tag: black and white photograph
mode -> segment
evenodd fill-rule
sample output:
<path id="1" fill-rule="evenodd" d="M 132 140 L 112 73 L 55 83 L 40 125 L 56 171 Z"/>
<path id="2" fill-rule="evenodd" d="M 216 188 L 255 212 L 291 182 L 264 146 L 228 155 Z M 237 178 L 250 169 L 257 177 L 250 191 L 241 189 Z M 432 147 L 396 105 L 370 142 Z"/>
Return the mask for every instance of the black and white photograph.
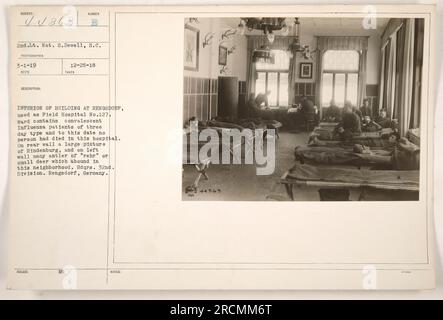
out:
<path id="1" fill-rule="evenodd" d="M 228 48 L 221 46 L 219 46 L 219 65 L 223 65 L 223 66 L 227 65 Z"/>
<path id="2" fill-rule="evenodd" d="M 0 297 L 60 298 L 105 296 L 172 297 L 188 293 L 196 297 L 228 299 L 246 297 L 248 302 L 201 305 L 185 302 L 165 303 L 165 317 L 260 316 L 276 314 L 276 304 L 264 302 L 267 298 L 372 298 L 377 297 L 434 298 L 442 295 L 441 260 L 443 243 L 439 226 L 441 174 L 439 165 L 443 91 L 441 53 L 436 5 L 327 4 L 285 5 L 238 5 L 72 5 L 18 5 L 5 8 L 5 49 L 0 61 L 7 72 L 2 117 L 6 129 L 3 141 L 4 204 L 0 217 Z"/>
<path id="3" fill-rule="evenodd" d="M 184 68 L 188 70 L 198 71 L 199 53 L 199 30 L 191 26 L 187 25 L 185 28 L 185 32 L 184 63 Z"/>
<path id="4" fill-rule="evenodd" d="M 418 201 L 420 196 L 420 158 L 427 159 L 427 154 L 420 154 L 420 124 L 426 124 L 422 94 L 424 48 L 427 44 L 424 35 L 424 18 L 391 18 L 386 16 L 367 18 L 347 17 L 284 17 L 225 17 L 184 19 L 185 36 L 189 31 L 198 28 L 201 39 L 197 40 L 200 63 L 196 71 L 185 64 L 183 86 L 183 144 L 182 199 L 186 201 Z M 185 58 L 189 50 L 189 38 L 185 37 Z M 222 54 L 219 48 L 228 48 Z"/>
<path id="5" fill-rule="evenodd" d="M 309 62 L 307 63 L 300 63 L 300 78 L 312 79 L 312 68 L 313 64 Z"/>

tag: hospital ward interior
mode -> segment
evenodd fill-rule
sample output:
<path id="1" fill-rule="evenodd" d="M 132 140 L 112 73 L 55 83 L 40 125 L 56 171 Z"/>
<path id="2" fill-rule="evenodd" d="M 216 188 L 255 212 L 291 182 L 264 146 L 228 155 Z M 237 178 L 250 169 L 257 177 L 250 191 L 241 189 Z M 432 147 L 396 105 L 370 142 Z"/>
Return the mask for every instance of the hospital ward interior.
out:
<path id="1" fill-rule="evenodd" d="M 182 200 L 189 201 L 414 201 L 419 200 L 420 152 L 420 123 L 427 125 L 422 86 L 423 71 L 424 19 L 400 19 L 378 18 L 368 22 L 360 18 L 262 17 L 211 18 L 186 18 L 184 24 L 183 126 Z M 191 138 L 193 132 L 200 133 L 211 128 L 219 137 L 215 151 L 228 150 L 229 163 L 216 162 L 212 156 L 202 157 L 196 152 L 210 140 Z M 275 162 L 271 173 L 257 175 L 257 168 L 262 164 L 244 162 L 248 152 L 254 153 L 259 148 Z M 240 138 L 240 145 L 231 140 L 222 139 L 222 134 L 233 131 L 253 133 Z M 233 149 L 240 147 L 240 159 L 236 159 Z M 272 139 L 275 149 L 266 148 Z"/>

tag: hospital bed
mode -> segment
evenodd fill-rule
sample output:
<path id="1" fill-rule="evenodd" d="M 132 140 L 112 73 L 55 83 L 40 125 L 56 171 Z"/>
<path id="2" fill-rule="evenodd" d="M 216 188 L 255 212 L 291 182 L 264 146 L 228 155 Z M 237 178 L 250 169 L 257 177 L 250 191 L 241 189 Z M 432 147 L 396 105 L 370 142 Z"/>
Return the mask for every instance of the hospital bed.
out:
<path id="1" fill-rule="evenodd" d="M 361 190 L 359 200 L 365 200 L 365 193 L 367 189 L 405 191 L 418 193 L 419 189 L 419 170 L 402 171 L 388 170 L 376 170 L 362 169 L 346 168 L 335 166 L 316 166 L 305 164 L 296 164 L 282 176 L 281 182 L 284 186 L 288 195 L 291 200 L 295 200 L 294 187 L 312 187 L 326 189 L 348 189 L 357 188 Z"/>
<path id="2" fill-rule="evenodd" d="M 294 201 L 294 186 L 301 187 L 312 187 L 317 188 L 321 191 L 328 190 L 339 190 L 360 189 L 360 195 L 359 200 L 365 200 L 365 191 L 369 189 L 374 190 L 390 190 L 409 193 L 408 200 L 418 199 L 419 183 L 419 147 L 406 139 L 401 139 L 397 147 L 391 148 L 378 147 L 366 149 L 364 153 L 355 151 L 355 146 L 333 145 L 305 145 L 297 146 L 294 153 L 296 162 L 291 169 L 284 173 L 280 181 L 284 185 L 290 199 Z"/>
<path id="3" fill-rule="evenodd" d="M 311 143 L 316 140 L 318 144 L 325 146 L 338 146 L 360 144 L 375 148 L 382 148 L 386 146 L 386 140 L 382 138 L 388 135 L 394 131 L 390 128 L 382 128 L 381 130 L 374 132 L 363 132 L 356 134 L 350 139 L 346 141 L 341 141 L 335 132 L 335 129 L 338 123 L 330 122 L 321 122 L 318 126 L 314 128 L 314 129 L 309 136 L 308 143 Z"/>

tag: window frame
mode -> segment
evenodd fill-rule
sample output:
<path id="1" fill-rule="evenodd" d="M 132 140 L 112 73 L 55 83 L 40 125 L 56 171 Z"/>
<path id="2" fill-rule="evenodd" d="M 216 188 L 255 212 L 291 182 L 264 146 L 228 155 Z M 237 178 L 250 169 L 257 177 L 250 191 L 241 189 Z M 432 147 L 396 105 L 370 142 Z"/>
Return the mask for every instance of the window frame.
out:
<path id="1" fill-rule="evenodd" d="M 332 74 L 332 97 L 331 99 L 335 100 L 335 83 L 336 75 L 339 74 L 345 74 L 345 83 L 344 90 L 345 88 L 344 98 L 345 102 L 348 98 L 348 76 L 349 74 L 353 74 L 357 76 L 357 95 L 358 93 L 358 85 L 360 74 L 359 76 L 360 71 L 359 69 L 353 70 L 328 69 L 324 68 L 323 68 L 322 72 L 321 79 L 322 84 L 323 84 L 323 78 L 324 74 Z M 357 54 L 358 59 L 357 63 L 358 67 L 360 63 L 360 52 L 357 50 L 328 50 L 323 54 L 325 54 L 329 51 L 355 51 Z M 327 107 L 329 102 L 323 101 L 321 101 L 322 105 L 322 107 Z M 321 92 L 321 96 L 323 96 L 323 92 Z M 322 86 L 322 90 L 323 90 L 323 86 Z"/>
<path id="2" fill-rule="evenodd" d="M 332 74 L 332 100 L 335 100 L 335 79 L 337 74 L 344 74 L 345 76 L 345 83 L 344 87 L 345 91 L 344 95 L 345 101 L 348 100 L 348 76 L 349 74 L 353 74 L 357 76 L 357 84 L 358 84 L 359 74 L 359 72 L 353 71 L 333 70 L 324 70 L 322 74 L 322 83 L 323 81 L 323 75 L 326 74 Z M 324 107 L 325 102 L 323 100 L 322 102 Z M 358 91 L 358 85 L 357 86 L 357 93 Z"/>
<path id="3" fill-rule="evenodd" d="M 260 72 L 265 74 L 265 91 L 267 91 L 269 87 L 269 81 L 268 81 L 270 73 L 277 73 L 277 86 L 276 105 L 268 105 L 271 107 L 280 107 L 281 81 L 281 74 L 287 74 L 288 80 L 288 86 L 289 84 L 289 77 L 290 59 L 285 51 L 281 49 L 271 49 L 277 56 L 277 51 L 282 57 L 284 56 L 287 60 L 287 68 L 274 68 L 276 69 L 270 68 L 271 69 L 266 68 L 262 68 L 256 67 L 257 76 Z M 289 105 L 289 95 L 288 88 L 286 88 L 286 93 Z M 255 91 L 257 91 L 257 84 L 255 84 Z"/>
<path id="4" fill-rule="evenodd" d="M 289 79 L 289 70 L 283 69 L 267 70 L 261 69 L 257 69 L 256 72 L 259 73 L 265 73 L 265 91 L 269 90 L 268 89 L 268 81 L 269 73 L 277 73 L 277 104 L 275 105 L 270 105 L 270 107 L 278 107 L 282 106 L 280 104 L 280 76 L 282 73 L 286 73 L 288 76 Z"/>

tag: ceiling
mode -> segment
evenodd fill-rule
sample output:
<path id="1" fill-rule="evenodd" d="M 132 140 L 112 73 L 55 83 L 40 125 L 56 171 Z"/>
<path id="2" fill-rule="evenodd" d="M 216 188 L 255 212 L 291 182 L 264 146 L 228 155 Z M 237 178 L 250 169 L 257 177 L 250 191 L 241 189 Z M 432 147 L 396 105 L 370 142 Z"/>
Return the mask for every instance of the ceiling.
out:
<path id="1" fill-rule="evenodd" d="M 363 29 L 362 18 L 316 18 L 299 18 L 301 35 L 303 32 L 315 35 L 322 36 L 347 35 L 347 36 L 358 35 L 372 35 L 376 34 L 381 35 L 385 28 L 390 18 L 377 18 L 376 23 L 376 29 Z M 240 21 L 240 18 L 224 18 L 228 26 L 233 28 L 237 27 Z M 254 35 L 257 31 L 247 32 Z M 286 18 L 290 20 L 294 18 Z M 257 34 L 260 34 L 259 30 Z"/>

